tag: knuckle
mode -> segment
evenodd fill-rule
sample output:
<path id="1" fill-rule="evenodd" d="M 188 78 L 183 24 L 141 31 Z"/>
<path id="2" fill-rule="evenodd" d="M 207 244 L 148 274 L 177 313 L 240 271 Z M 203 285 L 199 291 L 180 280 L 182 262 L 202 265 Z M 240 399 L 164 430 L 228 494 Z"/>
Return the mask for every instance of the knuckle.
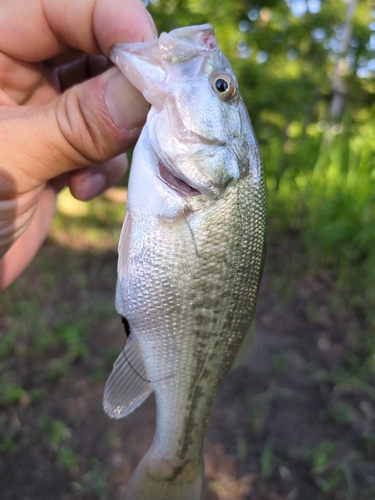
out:
<path id="1" fill-rule="evenodd" d="M 73 158 L 77 163 L 88 164 L 100 162 L 106 160 L 109 155 L 109 149 L 108 145 L 110 142 L 105 131 L 105 112 L 100 102 L 93 102 L 92 100 L 83 98 L 78 90 L 70 89 L 59 102 L 56 111 L 57 122 L 62 136 Z"/>

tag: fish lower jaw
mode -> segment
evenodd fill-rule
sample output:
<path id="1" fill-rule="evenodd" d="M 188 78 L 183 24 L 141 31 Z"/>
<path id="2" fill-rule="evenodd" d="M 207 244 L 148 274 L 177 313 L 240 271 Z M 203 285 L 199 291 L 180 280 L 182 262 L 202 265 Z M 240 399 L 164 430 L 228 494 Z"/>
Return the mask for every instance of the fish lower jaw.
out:
<path id="1" fill-rule="evenodd" d="M 159 456 L 154 456 L 147 464 L 146 474 L 155 482 L 167 482 L 174 485 L 189 483 L 195 480 L 201 471 L 202 459 L 190 459 L 183 461 L 174 461 L 163 458 Z"/>

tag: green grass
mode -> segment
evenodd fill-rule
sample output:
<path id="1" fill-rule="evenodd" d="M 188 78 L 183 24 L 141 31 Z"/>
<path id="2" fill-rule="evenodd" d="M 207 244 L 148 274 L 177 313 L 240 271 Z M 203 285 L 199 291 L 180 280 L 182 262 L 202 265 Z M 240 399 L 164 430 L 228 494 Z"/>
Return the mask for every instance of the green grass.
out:
<path id="1" fill-rule="evenodd" d="M 295 148 L 290 152 L 282 152 L 282 146 L 279 139 L 275 138 L 273 142 L 277 144 L 276 152 L 263 146 L 263 158 L 268 172 L 267 181 L 269 204 L 269 218 L 282 227 L 288 225 L 300 231 L 308 251 L 309 259 L 337 265 L 337 256 L 345 263 L 351 262 L 375 255 L 372 245 L 375 239 L 374 213 L 375 183 L 375 117 L 364 123 L 345 123 L 342 132 L 336 135 L 332 132 L 332 128 L 327 123 L 323 131 L 316 130 L 312 136 L 306 133 L 293 141 Z"/>
<path id="2" fill-rule="evenodd" d="M 330 441 L 323 441 L 308 452 L 307 456 L 311 462 L 311 474 L 320 491 L 324 494 L 336 491 L 338 487 L 343 492 L 345 500 L 351 500 L 355 498 L 354 494 L 356 486 L 352 471 L 354 463 L 358 462 L 358 458 L 355 454 L 343 455 L 337 444 Z"/>
<path id="3" fill-rule="evenodd" d="M 336 294 L 332 294 L 330 307 L 343 310 L 351 309 L 357 314 L 364 332 L 348 330 L 348 341 L 351 345 L 353 355 L 347 366 L 349 372 L 355 371 L 358 377 L 373 380 L 375 373 L 375 166 L 375 106 L 373 109 L 343 120 L 342 125 L 330 125 L 324 122 L 308 125 L 303 132 L 300 127 L 288 131 L 288 138 L 283 142 L 277 135 L 267 143 L 261 143 L 262 154 L 265 167 L 268 196 L 268 221 L 271 228 L 282 243 L 289 235 L 298 240 L 298 252 L 292 256 L 288 277 L 314 272 L 323 268 L 328 269 L 333 278 Z"/>

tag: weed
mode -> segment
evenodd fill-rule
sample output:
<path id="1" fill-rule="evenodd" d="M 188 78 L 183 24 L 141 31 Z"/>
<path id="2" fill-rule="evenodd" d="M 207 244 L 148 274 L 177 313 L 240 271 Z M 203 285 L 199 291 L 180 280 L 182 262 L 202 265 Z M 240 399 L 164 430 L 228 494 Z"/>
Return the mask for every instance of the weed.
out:
<path id="1" fill-rule="evenodd" d="M 6 374 L 0 378 L 0 405 L 7 407 L 20 402 L 28 398 L 27 392 L 22 389 L 17 383 L 13 382 L 9 376 Z"/>
<path id="2" fill-rule="evenodd" d="M 361 447 L 362 449 L 366 454 L 369 458 L 375 458 L 375 436 L 372 435 L 368 436 L 363 435 L 361 438 Z"/>
<path id="3" fill-rule="evenodd" d="M 87 329 L 89 323 L 88 319 L 78 321 L 73 324 L 70 323 L 57 325 L 57 337 L 63 344 L 66 348 L 69 354 L 69 358 L 73 360 L 79 359 L 83 359 L 87 358 L 88 354 L 88 350 L 86 341 L 85 337 Z"/>
<path id="4" fill-rule="evenodd" d="M 285 371 L 286 366 L 285 365 L 285 360 L 284 353 L 280 351 L 275 351 L 271 356 L 271 363 L 272 363 L 275 375 L 277 377 L 281 376 Z"/>
<path id="5" fill-rule="evenodd" d="M 18 447 L 18 431 L 12 429 L 7 433 L 0 432 L 0 455 L 7 453 L 7 452 L 16 450 Z"/>
<path id="6" fill-rule="evenodd" d="M 275 386 L 271 384 L 271 387 L 265 392 L 247 397 L 247 408 L 249 417 L 250 427 L 255 436 L 259 438 L 262 434 L 266 425 L 266 421 L 270 403 L 274 397 L 275 393 Z"/>
<path id="7" fill-rule="evenodd" d="M 42 433 L 45 440 L 50 444 L 52 448 L 57 449 L 64 441 L 70 437 L 70 432 L 67 426 L 63 421 L 51 419 L 47 414 L 41 414 L 38 418 L 37 423 L 37 427 Z"/>
<path id="8" fill-rule="evenodd" d="M 333 457 L 335 453 L 335 447 L 334 443 L 327 441 L 323 441 L 311 452 L 312 456 L 312 470 L 318 472 L 324 470 L 329 462 Z"/>
<path id="9" fill-rule="evenodd" d="M 37 427 L 45 444 L 48 446 L 51 451 L 55 452 L 59 462 L 61 465 L 72 472 L 76 471 L 77 465 L 77 456 L 75 451 L 69 442 L 71 440 L 72 434 L 68 426 L 63 421 L 50 418 L 47 414 L 41 414 L 37 420 Z"/>
<path id="10" fill-rule="evenodd" d="M 349 423 L 349 418 L 348 414 L 350 410 L 350 404 L 345 401 L 331 401 L 329 411 L 330 415 L 336 424 L 345 424 Z"/>
<path id="11" fill-rule="evenodd" d="M 68 446 L 67 446 L 60 448 L 58 454 L 59 462 L 66 468 L 73 471 L 77 466 L 77 455 L 73 448 L 72 448 Z"/>
<path id="12" fill-rule="evenodd" d="M 272 442 L 269 438 L 266 442 L 261 454 L 260 460 L 261 474 L 262 478 L 267 478 L 270 476 L 274 466 L 274 456 L 272 452 Z"/>
<path id="13" fill-rule="evenodd" d="M 237 444 L 237 456 L 240 461 L 245 461 L 248 456 L 248 446 L 241 432 L 237 432 L 236 436 Z"/>
<path id="14" fill-rule="evenodd" d="M 58 379 L 68 373 L 70 365 L 70 360 L 69 356 L 64 358 L 59 358 L 53 359 L 48 362 L 46 371 L 45 380 L 51 383 L 55 382 Z"/>
<path id="15" fill-rule="evenodd" d="M 93 458 L 90 462 L 90 471 L 83 476 L 80 482 L 83 488 L 87 492 L 93 493 L 100 498 L 104 498 L 107 490 L 107 476 L 106 471 L 104 471 L 101 464 L 97 459 Z"/>
<path id="16" fill-rule="evenodd" d="M 316 483 L 319 487 L 321 491 L 326 493 L 340 490 L 344 492 L 346 500 L 351 500 L 355 498 L 356 485 L 353 473 L 353 464 L 357 463 L 358 459 L 357 455 L 353 454 L 352 455 L 343 453 L 338 444 L 330 441 L 323 441 L 307 453 L 311 461 L 311 473 Z"/>

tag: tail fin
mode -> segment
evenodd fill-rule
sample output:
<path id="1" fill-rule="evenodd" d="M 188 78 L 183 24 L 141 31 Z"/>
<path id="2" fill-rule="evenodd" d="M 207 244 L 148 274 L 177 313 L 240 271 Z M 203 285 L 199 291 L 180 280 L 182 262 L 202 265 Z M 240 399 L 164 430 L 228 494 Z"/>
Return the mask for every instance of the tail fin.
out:
<path id="1" fill-rule="evenodd" d="M 136 469 L 120 500 L 201 500 L 203 478 L 203 458 L 195 463 L 190 462 L 184 466 L 171 467 L 162 462 L 158 464 L 149 451 L 142 460 Z"/>

